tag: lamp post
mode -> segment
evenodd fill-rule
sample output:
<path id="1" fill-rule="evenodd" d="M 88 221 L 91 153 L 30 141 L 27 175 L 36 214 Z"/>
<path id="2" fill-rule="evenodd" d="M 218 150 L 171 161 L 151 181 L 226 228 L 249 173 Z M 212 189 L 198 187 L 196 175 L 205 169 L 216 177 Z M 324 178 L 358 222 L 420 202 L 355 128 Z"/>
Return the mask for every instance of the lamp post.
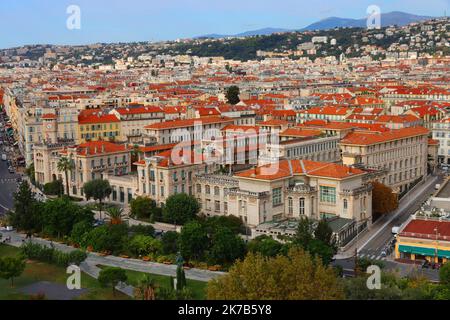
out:
<path id="1" fill-rule="evenodd" d="M 438 239 L 439 235 L 437 226 L 434 230 L 436 237 L 436 242 L 435 253 L 435 257 L 434 262 L 437 263 L 438 263 L 438 243 L 439 245 Z"/>

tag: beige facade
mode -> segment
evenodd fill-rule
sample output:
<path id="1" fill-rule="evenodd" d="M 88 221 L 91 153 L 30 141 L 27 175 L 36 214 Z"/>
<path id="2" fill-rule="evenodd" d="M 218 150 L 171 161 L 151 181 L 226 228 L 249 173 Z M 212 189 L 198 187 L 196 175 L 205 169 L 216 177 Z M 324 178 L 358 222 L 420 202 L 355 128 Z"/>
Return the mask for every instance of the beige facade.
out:
<path id="1" fill-rule="evenodd" d="M 393 188 L 395 192 L 401 193 L 407 190 L 417 181 L 427 176 L 428 144 L 428 130 L 420 127 L 395 130 L 385 133 L 363 133 L 357 132 L 347 135 L 340 143 L 342 154 L 342 160 L 345 165 L 360 166 L 373 171 L 379 171 L 380 175 L 378 179 L 380 182 Z"/>

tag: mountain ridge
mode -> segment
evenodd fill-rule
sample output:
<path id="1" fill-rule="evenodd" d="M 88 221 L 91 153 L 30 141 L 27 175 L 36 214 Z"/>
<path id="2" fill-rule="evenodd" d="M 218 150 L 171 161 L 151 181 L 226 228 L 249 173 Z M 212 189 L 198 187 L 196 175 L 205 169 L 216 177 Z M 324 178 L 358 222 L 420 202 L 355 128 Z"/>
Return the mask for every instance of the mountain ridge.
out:
<path id="1" fill-rule="evenodd" d="M 232 35 L 214 34 L 202 35 L 204 36 L 194 37 L 198 39 L 205 38 L 213 38 L 217 39 L 231 37 L 247 37 L 261 35 L 269 35 L 274 33 L 285 32 L 324 30 L 332 29 L 338 27 L 353 27 L 366 28 L 367 18 L 355 19 L 351 18 L 329 17 L 313 23 L 303 28 L 297 29 L 274 28 L 270 27 L 247 31 Z M 399 26 L 403 26 L 413 22 L 418 22 L 435 18 L 437 17 L 419 15 L 398 11 L 395 11 L 387 13 L 381 13 L 381 26 L 386 27 L 394 24 Z"/>

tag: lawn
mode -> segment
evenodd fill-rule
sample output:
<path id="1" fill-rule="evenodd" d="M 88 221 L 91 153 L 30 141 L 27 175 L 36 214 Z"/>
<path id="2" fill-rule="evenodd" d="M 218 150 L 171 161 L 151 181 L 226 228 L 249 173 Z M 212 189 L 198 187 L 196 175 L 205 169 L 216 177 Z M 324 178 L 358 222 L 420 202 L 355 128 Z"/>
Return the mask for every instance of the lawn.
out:
<path id="1" fill-rule="evenodd" d="M 137 271 L 125 270 L 128 278 L 127 282 L 129 285 L 136 286 L 146 275 L 150 275 L 151 278 L 156 282 L 158 286 L 165 288 L 169 288 L 170 284 L 170 277 L 168 276 L 159 275 L 139 272 Z M 193 298 L 196 300 L 205 300 L 206 294 L 206 290 L 207 282 L 198 281 L 194 280 L 187 279 L 187 287 L 191 290 L 193 294 Z M 98 266 L 101 268 L 106 268 L 103 266 Z"/>
<path id="2" fill-rule="evenodd" d="M 47 281 L 56 283 L 65 284 L 68 276 L 64 268 L 40 262 L 32 261 L 27 261 L 27 265 L 25 271 L 19 278 L 15 279 L 15 287 L 11 289 L 9 280 L 0 279 L 0 300 L 26 300 L 31 298 L 28 295 L 21 293 L 18 289 L 40 281 Z M 130 299 L 129 297 L 119 292 L 118 291 L 114 297 L 110 288 L 102 288 L 97 280 L 82 272 L 81 281 L 82 288 L 90 289 L 88 290 L 90 291 L 77 298 L 83 300 L 125 300 Z M 15 256 L 19 255 L 20 251 L 18 248 L 4 245 L 0 245 L 0 257 L 11 256 Z"/>

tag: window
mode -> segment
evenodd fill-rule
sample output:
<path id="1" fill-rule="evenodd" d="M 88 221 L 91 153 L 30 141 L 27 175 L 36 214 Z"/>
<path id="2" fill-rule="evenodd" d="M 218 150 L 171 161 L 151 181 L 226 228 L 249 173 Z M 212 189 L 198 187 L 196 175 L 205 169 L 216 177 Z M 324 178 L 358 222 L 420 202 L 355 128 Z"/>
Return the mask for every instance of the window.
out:
<path id="1" fill-rule="evenodd" d="M 220 212 L 220 201 L 215 201 L 215 212 Z"/>
<path id="2" fill-rule="evenodd" d="M 282 204 L 282 188 L 275 188 L 277 189 L 273 189 L 273 193 L 272 197 L 273 201 L 273 206 L 277 206 Z"/>
<path id="3" fill-rule="evenodd" d="M 228 203 L 226 202 L 224 202 L 224 213 L 227 214 L 228 212 Z"/>
<path id="4" fill-rule="evenodd" d="M 305 215 L 305 198 L 300 198 L 299 201 L 299 214 L 301 215 Z"/>
<path id="5" fill-rule="evenodd" d="M 349 200 L 345 199 L 343 201 L 343 207 L 344 211 L 347 211 L 348 207 L 348 201 Z"/>
<path id="6" fill-rule="evenodd" d="M 332 187 L 322 186 L 320 186 L 320 200 L 321 202 L 330 203 L 336 203 L 336 188 Z"/>
<path id="7" fill-rule="evenodd" d="M 293 200 L 290 196 L 288 199 L 288 214 L 291 215 L 293 214 Z"/>
<path id="8" fill-rule="evenodd" d="M 197 184 L 197 193 L 201 194 L 202 190 L 201 184 Z"/>
<path id="9" fill-rule="evenodd" d="M 217 187 L 214 187 L 214 195 L 216 196 L 220 196 L 220 191 L 219 187 L 215 186 Z"/>
<path id="10" fill-rule="evenodd" d="M 209 195 L 210 193 L 210 187 L 211 186 L 207 185 L 205 187 L 205 194 Z"/>

